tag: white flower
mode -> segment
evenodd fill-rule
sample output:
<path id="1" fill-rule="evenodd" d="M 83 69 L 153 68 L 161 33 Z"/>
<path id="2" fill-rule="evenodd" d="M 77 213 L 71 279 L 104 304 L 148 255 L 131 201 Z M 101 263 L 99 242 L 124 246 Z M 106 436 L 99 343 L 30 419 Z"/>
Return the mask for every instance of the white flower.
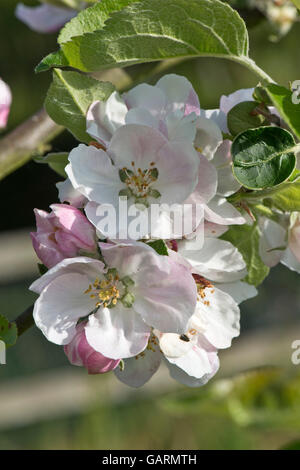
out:
<path id="1" fill-rule="evenodd" d="M 217 353 L 219 348 L 228 348 L 233 338 L 239 335 L 239 308 L 233 299 L 227 294 L 216 288 L 206 280 L 198 278 L 196 281 L 198 290 L 198 299 L 196 308 L 185 333 L 181 335 L 170 333 L 162 333 L 156 330 L 152 333 L 146 349 L 136 358 L 125 360 L 124 369 L 115 369 L 116 376 L 123 382 L 134 387 L 139 387 L 149 380 L 158 368 L 162 360 L 166 363 L 172 377 L 183 384 L 194 387 L 203 385 L 217 372 L 219 365 Z"/>
<path id="2" fill-rule="evenodd" d="M 190 272 L 181 264 L 177 263 L 167 256 L 160 256 L 149 246 L 143 243 L 137 243 L 133 245 L 100 244 L 106 267 L 101 261 L 84 257 L 63 260 L 32 284 L 29 288 L 40 295 L 34 306 L 34 318 L 37 325 L 49 340 L 57 344 L 69 344 L 76 333 L 76 326 L 79 319 L 88 316 L 87 324 L 85 328 L 86 338 L 92 348 L 109 358 L 116 359 L 134 356 L 144 350 L 148 342 L 151 327 L 157 328 L 161 331 L 171 331 L 179 334 L 185 331 L 196 304 L 196 287 Z"/>
<path id="3" fill-rule="evenodd" d="M 55 5 L 43 5 L 34 7 L 30 7 L 26 6 L 22 3 L 18 3 L 15 13 L 16 17 L 28 26 L 31 30 L 41 33 L 51 33 L 57 31 L 67 22 L 77 14 L 76 10 L 54 6 Z"/>
<path id="4" fill-rule="evenodd" d="M 216 148 L 222 140 L 222 133 L 214 121 L 200 116 L 200 106 L 198 98 L 190 82 L 184 77 L 173 74 L 169 74 L 160 79 L 155 86 L 144 84 L 138 85 L 122 96 L 115 92 L 110 96 L 106 102 L 97 101 L 92 104 L 87 115 L 87 132 L 100 143 L 107 146 L 117 129 L 126 124 L 139 124 L 149 126 L 160 131 L 169 141 L 183 141 L 194 143 L 195 147 L 206 157 L 211 158 Z"/>

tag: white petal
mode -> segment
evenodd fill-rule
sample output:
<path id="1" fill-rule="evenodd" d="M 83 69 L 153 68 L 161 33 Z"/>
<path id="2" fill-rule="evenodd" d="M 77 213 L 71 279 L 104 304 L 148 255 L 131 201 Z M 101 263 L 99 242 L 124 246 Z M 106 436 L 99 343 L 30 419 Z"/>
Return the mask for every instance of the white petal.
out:
<path id="1" fill-rule="evenodd" d="M 223 291 L 230 295 L 235 301 L 238 304 L 242 303 L 242 302 L 251 298 L 255 297 L 258 293 L 257 289 L 252 285 L 249 285 L 248 283 L 240 281 L 235 281 L 237 282 L 230 282 L 218 284 L 217 285 L 218 288 Z"/>
<path id="2" fill-rule="evenodd" d="M 150 379 L 158 369 L 161 363 L 162 355 L 158 347 L 152 344 L 151 345 L 151 349 L 147 348 L 139 355 L 135 357 L 124 360 L 124 369 L 122 370 L 118 366 L 114 371 L 117 378 L 122 382 L 129 386 L 137 388 L 142 386 L 150 380 Z"/>
<path id="3" fill-rule="evenodd" d="M 300 273 L 300 263 L 293 253 L 288 247 L 284 252 L 281 261 L 283 264 L 293 271 Z"/>
<path id="4" fill-rule="evenodd" d="M 102 150 L 98 149 L 93 146 L 88 146 L 81 144 L 69 153 L 69 159 L 70 163 L 66 166 L 66 171 L 74 188 L 79 190 L 83 194 L 90 200 L 100 203 L 109 203 L 117 206 L 120 191 L 124 186 L 119 177 L 119 171 L 112 163 L 107 153 Z"/>
<path id="5" fill-rule="evenodd" d="M 284 255 L 284 249 L 277 250 L 274 248 L 281 248 L 286 246 L 287 242 L 287 231 L 282 226 L 275 222 L 269 219 L 265 218 L 261 218 L 259 223 L 261 230 L 261 236 L 259 242 L 259 253 L 263 262 L 270 267 L 274 266 L 280 262 Z"/>
<path id="6" fill-rule="evenodd" d="M 200 115 L 201 116 L 214 121 L 217 126 L 219 127 L 222 132 L 226 133 L 228 132 L 227 121 L 227 115 L 223 112 L 218 109 L 204 110 L 202 108 Z"/>
<path id="7" fill-rule="evenodd" d="M 89 321 L 85 329 L 87 341 L 95 350 L 107 357 L 114 359 L 126 358 L 135 356 L 144 350 L 147 346 L 150 333 L 150 327 L 145 324 L 140 316 L 132 308 L 126 308 L 119 302 L 114 308 L 110 309 L 106 308 L 100 309 L 94 314 L 89 317 Z"/>
<path id="8" fill-rule="evenodd" d="M 191 92 L 194 91 L 191 84 L 185 77 L 174 74 L 168 74 L 163 77 L 157 82 L 156 87 L 163 91 L 163 92 L 166 97 L 167 103 L 166 107 L 169 112 L 173 112 L 177 110 L 185 110 L 185 106 L 188 101 Z"/>
<path id="9" fill-rule="evenodd" d="M 118 92 L 113 92 L 110 96 L 107 101 L 97 101 L 92 104 L 87 113 L 87 131 L 91 136 L 105 145 L 108 145 L 114 132 L 120 127 L 125 124 L 125 119 L 128 109 L 123 99 Z"/>
<path id="10" fill-rule="evenodd" d="M 228 203 L 226 199 L 218 196 L 215 196 L 205 207 L 205 218 L 207 221 L 223 225 L 229 225 L 233 224 L 240 225 L 244 224 L 246 221 L 244 217 L 240 213 L 232 204 Z"/>
<path id="11" fill-rule="evenodd" d="M 146 109 L 140 108 L 133 108 L 128 111 L 128 112 L 125 120 L 126 124 L 136 124 L 148 126 L 152 127 L 158 130 L 159 128 L 159 121 L 156 117 L 152 116 L 150 112 Z"/>
<path id="12" fill-rule="evenodd" d="M 129 109 L 136 108 L 143 108 L 147 110 L 154 116 L 160 116 L 164 108 L 166 103 L 166 99 L 164 94 L 157 86 L 153 86 L 146 84 L 140 84 L 132 89 L 123 96 L 125 100 Z"/>
<path id="13" fill-rule="evenodd" d="M 211 160 L 218 146 L 223 140 L 222 133 L 220 129 L 214 121 L 203 117 L 198 117 L 197 122 L 197 128 L 195 140 L 194 144 L 197 149 L 199 148 L 199 152 L 207 158 Z"/>
<path id="14" fill-rule="evenodd" d="M 217 193 L 226 197 L 236 192 L 241 186 L 238 182 L 233 175 L 232 168 L 231 145 L 231 141 L 225 140 L 219 146 L 214 155 L 212 162 L 216 168 L 218 172 L 218 184 Z"/>
<path id="15" fill-rule="evenodd" d="M 226 95 L 222 95 L 220 101 L 220 110 L 227 115 L 230 110 L 236 105 L 242 102 L 247 101 L 253 101 L 253 96 L 254 88 L 249 88 L 247 89 L 241 89 L 236 91 L 232 93 L 227 96 Z"/>
<path id="16" fill-rule="evenodd" d="M 220 282 L 228 282 L 242 279 L 246 274 L 246 266 L 242 256 L 237 249 L 229 242 L 214 238 L 206 238 L 202 249 L 198 250 L 193 247 L 192 242 L 186 241 L 179 244 L 179 253 L 185 258 L 186 258 L 192 267 L 192 271 L 213 281 Z"/>
<path id="17" fill-rule="evenodd" d="M 44 289 L 35 304 L 33 314 L 36 324 L 42 331 L 49 341 L 58 344 L 68 344 L 72 339 L 76 331 L 75 327 L 79 318 L 87 315 L 94 309 L 95 303 L 89 296 L 84 293 L 89 284 L 89 280 L 85 275 L 74 273 L 68 273 L 60 276 L 51 281 Z"/>
<path id="18" fill-rule="evenodd" d="M 27 25 L 31 29 L 37 32 L 42 33 L 51 33 L 56 31 L 60 29 L 63 25 L 77 14 L 75 10 L 48 5 L 44 5 L 35 7 L 28 7 L 21 3 L 20 2 L 17 6 L 15 13 L 17 18 Z"/>
<path id="19" fill-rule="evenodd" d="M 58 190 L 58 195 L 60 202 L 64 203 L 65 202 L 69 202 L 73 207 L 82 208 L 87 201 L 87 200 L 83 194 L 77 190 L 73 188 L 72 184 L 69 178 L 68 177 L 65 181 L 56 183 L 56 186 Z"/>
<path id="20" fill-rule="evenodd" d="M 211 365 L 211 372 L 205 374 L 200 377 L 202 378 L 196 378 L 192 376 L 187 373 L 181 368 L 176 365 L 166 361 L 171 377 L 180 383 L 187 386 L 192 387 L 200 387 L 206 384 L 217 372 L 219 368 L 219 361 L 218 357 L 217 352 L 208 352 L 207 355 Z"/>
<path id="21" fill-rule="evenodd" d="M 76 258 L 69 258 L 63 260 L 52 268 L 48 270 L 45 274 L 32 283 L 29 289 L 37 293 L 41 293 L 46 286 L 55 279 L 61 275 L 75 273 L 85 275 L 90 279 L 94 281 L 96 277 L 102 274 L 106 270 L 103 262 L 98 260 L 86 257 L 78 257 Z"/>
<path id="22" fill-rule="evenodd" d="M 240 319 L 240 312 L 238 306 L 232 297 L 219 289 L 214 287 L 215 288 L 205 288 L 204 292 L 205 297 L 197 302 L 196 310 L 190 322 L 191 326 L 198 331 L 201 332 L 210 343 L 217 348 L 228 348 L 231 344 L 232 339 L 238 336 L 240 331 L 240 327 L 239 323 Z"/>

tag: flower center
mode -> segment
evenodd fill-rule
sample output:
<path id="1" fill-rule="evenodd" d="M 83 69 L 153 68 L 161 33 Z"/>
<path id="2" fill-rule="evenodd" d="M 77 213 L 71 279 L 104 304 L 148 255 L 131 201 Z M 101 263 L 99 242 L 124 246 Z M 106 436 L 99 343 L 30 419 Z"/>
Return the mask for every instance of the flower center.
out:
<path id="1" fill-rule="evenodd" d="M 213 295 L 214 291 L 214 287 L 212 283 L 210 281 L 203 277 L 197 274 L 193 274 L 193 277 L 196 283 L 198 296 L 198 300 L 202 300 L 205 305 L 209 305 L 209 301 L 205 300 L 206 294 L 205 289 L 208 288 L 212 288 L 211 292 Z"/>
<path id="2" fill-rule="evenodd" d="M 155 166 L 155 162 L 150 162 L 150 168 L 142 170 L 141 168 L 135 168 L 135 162 L 131 162 L 132 167 L 133 168 L 129 169 L 125 167 L 119 171 L 120 180 L 125 183 L 127 188 L 120 191 L 120 196 L 131 196 L 135 198 L 136 202 L 145 202 L 146 198 L 149 196 L 156 198 L 160 197 L 160 193 L 156 190 L 150 187 L 158 178 L 158 171 Z"/>
<path id="3" fill-rule="evenodd" d="M 116 305 L 120 297 L 119 275 L 108 274 L 106 278 L 101 280 L 98 278 L 95 279 L 94 283 L 89 285 L 88 289 L 86 289 L 85 294 L 89 294 L 91 298 L 96 300 L 96 307 L 111 307 Z"/>
<path id="4" fill-rule="evenodd" d="M 132 306 L 135 299 L 134 295 L 130 291 L 130 287 L 134 285 L 134 281 L 130 277 L 126 276 L 121 279 L 115 269 L 110 269 L 103 279 L 96 278 L 94 282 L 83 292 L 90 295 L 90 298 L 95 299 L 96 303 L 96 308 L 102 307 L 105 308 L 112 308 L 120 301 L 122 302 L 123 306 L 128 308 Z"/>

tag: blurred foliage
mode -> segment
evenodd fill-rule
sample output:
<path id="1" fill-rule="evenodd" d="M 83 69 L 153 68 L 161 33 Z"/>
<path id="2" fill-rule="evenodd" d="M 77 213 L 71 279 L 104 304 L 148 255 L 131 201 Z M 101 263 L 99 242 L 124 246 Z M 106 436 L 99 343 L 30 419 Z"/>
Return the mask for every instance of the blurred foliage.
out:
<path id="1" fill-rule="evenodd" d="M 179 392 L 161 400 L 162 407 L 171 413 L 180 414 L 191 414 L 195 415 L 208 413 L 216 416 L 220 415 L 230 418 L 240 426 L 249 426 L 261 429 L 266 428 L 277 429 L 299 429 L 300 423 L 300 374 L 289 377 L 277 368 L 263 368 L 256 370 L 244 372 L 230 379 L 224 379 L 216 381 L 206 387 L 199 394 L 199 390 Z"/>

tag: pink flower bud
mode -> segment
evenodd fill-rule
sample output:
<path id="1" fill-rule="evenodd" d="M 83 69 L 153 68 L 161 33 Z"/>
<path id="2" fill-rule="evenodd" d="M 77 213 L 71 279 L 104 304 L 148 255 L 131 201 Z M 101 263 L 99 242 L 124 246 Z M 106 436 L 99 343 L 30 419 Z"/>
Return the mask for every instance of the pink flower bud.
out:
<path id="1" fill-rule="evenodd" d="M 69 360 L 71 364 L 78 366 L 82 366 L 86 368 L 89 374 L 99 374 L 108 372 L 115 369 L 121 361 L 108 358 L 104 356 L 100 353 L 94 350 L 89 344 L 86 339 L 85 331 L 85 327 L 86 323 L 83 322 L 76 326 L 76 334 L 72 340 L 68 345 L 64 346 L 64 351 Z"/>
<path id="2" fill-rule="evenodd" d="M 36 219 L 37 232 L 31 232 L 32 243 L 37 255 L 45 266 L 50 268 L 66 258 L 71 258 L 80 255 L 81 251 L 91 253 L 95 253 L 97 249 L 96 240 L 95 229 L 90 223 L 81 211 L 71 206 L 63 204 L 54 204 L 49 207 L 53 210 L 50 214 L 44 211 L 36 209 L 34 210 Z"/>
<path id="3" fill-rule="evenodd" d="M 4 81 L 0 79 L 0 129 L 6 127 L 7 122 L 11 104 L 12 98 L 11 92 L 9 87 Z"/>

